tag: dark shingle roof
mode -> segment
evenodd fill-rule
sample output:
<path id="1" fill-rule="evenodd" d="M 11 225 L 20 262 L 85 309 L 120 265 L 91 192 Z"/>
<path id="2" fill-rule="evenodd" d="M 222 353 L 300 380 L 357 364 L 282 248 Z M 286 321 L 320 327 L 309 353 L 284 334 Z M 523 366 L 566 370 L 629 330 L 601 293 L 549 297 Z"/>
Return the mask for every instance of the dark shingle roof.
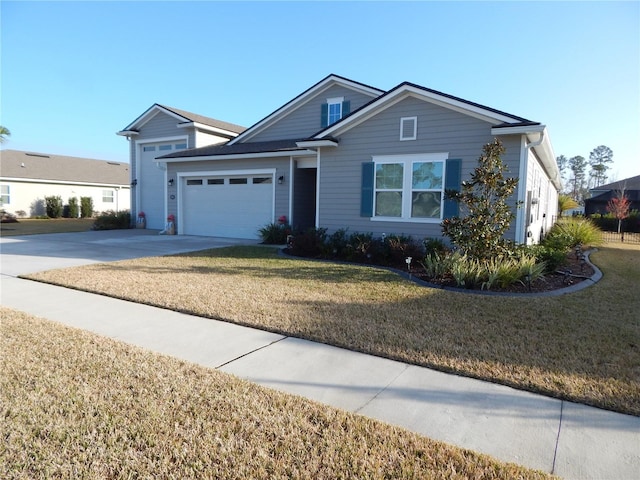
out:
<path id="1" fill-rule="evenodd" d="M 164 105 L 158 104 L 157 105 L 178 115 L 183 117 L 189 121 L 200 123 L 218 128 L 224 129 L 236 133 L 240 133 L 247 129 L 244 127 L 231 123 L 196 114 L 187 111 Z"/>
<path id="2" fill-rule="evenodd" d="M 224 144 L 219 144 L 181 151 L 163 156 L 158 158 L 176 158 L 227 155 L 248 154 L 271 152 L 285 152 L 305 149 L 297 146 L 296 143 L 307 139 L 286 139 L 282 140 L 240 143 L 232 145 Z"/>
<path id="3" fill-rule="evenodd" d="M 592 188 L 591 191 L 600 192 L 598 191 L 619 190 L 623 189 L 628 190 L 640 190 L 640 175 L 636 176 L 614 182 L 596 187 Z"/>
<path id="4" fill-rule="evenodd" d="M 130 185 L 129 164 L 100 160 L 49 154 L 35 153 L 13 150 L 1 150 L 0 155 L 0 176 L 4 178 L 15 178 L 98 184 Z"/>

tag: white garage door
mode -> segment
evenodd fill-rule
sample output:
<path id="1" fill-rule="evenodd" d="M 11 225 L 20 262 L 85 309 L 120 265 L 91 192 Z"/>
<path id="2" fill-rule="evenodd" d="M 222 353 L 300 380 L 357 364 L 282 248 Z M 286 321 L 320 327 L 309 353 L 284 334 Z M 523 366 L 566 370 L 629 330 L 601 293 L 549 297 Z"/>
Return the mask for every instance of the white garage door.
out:
<path id="1" fill-rule="evenodd" d="M 259 237 L 258 229 L 273 221 L 273 202 L 274 188 L 272 175 L 239 175 L 182 178 L 183 233 L 189 235 L 217 236 L 221 237 L 254 239 Z"/>
<path id="2" fill-rule="evenodd" d="M 186 148 L 186 143 L 182 142 L 164 142 L 155 144 L 144 144 L 141 149 L 137 175 L 138 203 L 138 212 L 142 211 L 146 213 L 147 228 L 154 229 L 164 229 L 166 221 L 165 214 L 165 189 L 166 185 L 165 170 L 158 167 L 158 163 L 154 158 L 179 150 Z"/>

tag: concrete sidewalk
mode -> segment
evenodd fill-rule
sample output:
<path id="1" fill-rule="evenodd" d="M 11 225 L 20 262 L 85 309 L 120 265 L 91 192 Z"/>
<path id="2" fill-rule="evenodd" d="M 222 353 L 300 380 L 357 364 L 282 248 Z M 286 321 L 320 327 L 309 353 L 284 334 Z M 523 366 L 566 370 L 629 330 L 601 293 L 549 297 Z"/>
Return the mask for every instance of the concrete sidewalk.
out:
<path id="1" fill-rule="evenodd" d="M 403 427 L 429 437 L 491 455 L 496 458 L 574 479 L 637 479 L 640 471 L 640 418 L 606 411 L 525 392 L 498 385 L 457 376 L 303 340 L 114 299 L 16 278 L 14 274 L 22 268 L 14 262 L 29 256 L 27 250 L 14 257 L 7 256 L 2 242 L 2 275 L 0 281 L 2 305 L 227 372 L 263 385 L 302 396 Z M 80 241 L 76 247 L 85 261 L 91 262 L 91 251 L 84 251 Z M 56 263 L 42 251 L 48 266 Z M 28 271 L 34 264 L 28 261 L 24 265 Z"/>

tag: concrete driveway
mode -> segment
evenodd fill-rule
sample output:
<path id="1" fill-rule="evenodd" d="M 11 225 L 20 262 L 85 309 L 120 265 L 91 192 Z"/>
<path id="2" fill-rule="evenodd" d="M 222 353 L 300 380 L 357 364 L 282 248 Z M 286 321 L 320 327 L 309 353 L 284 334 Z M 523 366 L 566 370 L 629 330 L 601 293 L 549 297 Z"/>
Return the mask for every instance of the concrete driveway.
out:
<path id="1" fill-rule="evenodd" d="M 142 257 L 165 255 L 233 245 L 250 244 L 258 244 L 258 240 L 231 239 L 225 238 L 176 235 L 159 235 L 158 230 L 135 229 L 121 230 L 95 231 L 4 237 L 0 237 L 0 271 L 2 275 L 14 276 L 47 270 L 93 263 L 105 262 Z"/>

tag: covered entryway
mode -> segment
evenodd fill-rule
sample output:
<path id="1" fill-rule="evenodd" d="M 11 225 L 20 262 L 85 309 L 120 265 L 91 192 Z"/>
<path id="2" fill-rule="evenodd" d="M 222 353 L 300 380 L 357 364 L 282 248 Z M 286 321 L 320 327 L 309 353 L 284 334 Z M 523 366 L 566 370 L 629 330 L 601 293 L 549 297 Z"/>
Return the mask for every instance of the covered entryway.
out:
<path id="1" fill-rule="evenodd" d="M 273 174 L 245 174 L 239 173 L 219 176 L 184 176 L 180 178 L 180 191 L 182 219 L 182 233 L 186 235 L 201 235 L 234 238 L 255 239 L 259 237 L 258 229 L 274 221 L 274 181 Z"/>

